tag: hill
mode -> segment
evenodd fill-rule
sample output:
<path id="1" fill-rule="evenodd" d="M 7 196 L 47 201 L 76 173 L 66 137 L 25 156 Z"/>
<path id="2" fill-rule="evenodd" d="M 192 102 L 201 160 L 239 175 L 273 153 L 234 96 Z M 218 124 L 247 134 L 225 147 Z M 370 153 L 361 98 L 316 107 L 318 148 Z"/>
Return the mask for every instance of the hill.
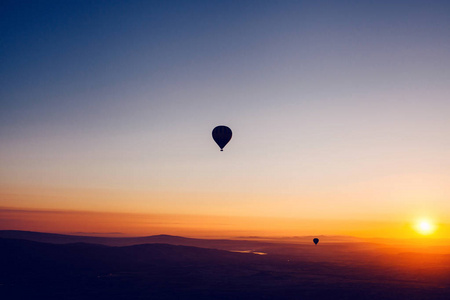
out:
<path id="1" fill-rule="evenodd" d="M 406 254 L 400 257 L 400 265 L 382 264 L 375 262 L 360 263 L 360 259 L 333 261 L 332 255 L 327 261 L 320 262 L 301 259 L 301 255 L 292 259 L 283 255 L 258 255 L 195 247 L 164 244 L 147 244 L 119 247 L 85 243 L 53 244 L 14 239 L 0 238 L 0 298 L 5 299 L 340 299 L 447 299 L 450 294 L 449 269 L 447 264 L 438 269 L 431 265 L 431 270 L 422 267 L 430 264 L 429 258 L 421 256 L 424 264 L 419 269 L 398 267 L 402 264 L 421 258 L 415 254 Z M 448 257 L 442 256 L 440 263 L 448 263 Z"/>

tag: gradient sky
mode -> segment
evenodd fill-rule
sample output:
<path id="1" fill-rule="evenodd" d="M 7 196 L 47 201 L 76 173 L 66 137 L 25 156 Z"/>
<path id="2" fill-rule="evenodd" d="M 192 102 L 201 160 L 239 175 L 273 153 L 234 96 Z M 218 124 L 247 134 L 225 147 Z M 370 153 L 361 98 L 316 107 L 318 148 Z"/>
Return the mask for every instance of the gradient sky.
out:
<path id="1" fill-rule="evenodd" d="M 160 215 L 176 217 L 203 216 L 203 227 L 218 228 L 210 217 L 236 218 L 227 223 L 236 230 L 253 228 L 247 220 L 298 220 L 298 233 L 372 235 L 375 224 L 408 224 L 419 218 L 429 218 L 444 228 L 450 217 L 450 6 L 447 1 L 107 1 L 3 1 L 0 5 L 0 205 L 3 209 L 1 229 L 37 229 L 39 223 L 27 223 L 29 212 L 42 210 Z M 222 153 L 211 138 L 212 128 L 223 124 L 233 129 L 233 138 Z M 260 233 L 271 228 L 266 221 Z M 295 222 L 285 228 L 296 231 Z M 141 230 L 155 231 L 150 224 Z M 350 230 L 349 223 L 358 228 L 358 232 Z M 282 231 L 278 221 L 272 225 Z"/>

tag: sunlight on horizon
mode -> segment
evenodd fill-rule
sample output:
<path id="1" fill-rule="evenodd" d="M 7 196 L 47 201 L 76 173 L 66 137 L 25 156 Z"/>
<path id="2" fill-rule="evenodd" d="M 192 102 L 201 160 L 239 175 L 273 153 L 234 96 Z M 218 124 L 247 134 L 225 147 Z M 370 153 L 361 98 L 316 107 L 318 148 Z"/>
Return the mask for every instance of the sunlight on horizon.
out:
<path id="1" fill-rule="evenodd" d="M 422 235 L 429 235 L 433 234 L 436 231 L 437 227 L 434 223 L 427 219 L 421 219 L 415 224 L 414 228 L 416 231 L 418 233 Z"/>

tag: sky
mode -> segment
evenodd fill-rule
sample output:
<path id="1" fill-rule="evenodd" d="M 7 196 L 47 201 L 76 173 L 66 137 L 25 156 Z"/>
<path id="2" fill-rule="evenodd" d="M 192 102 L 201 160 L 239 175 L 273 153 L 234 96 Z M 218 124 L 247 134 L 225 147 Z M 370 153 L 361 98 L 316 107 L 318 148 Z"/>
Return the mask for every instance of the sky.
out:
<path id="1" fill-rule="evenodd" d="M 89 232 L 122 232 L 126 234 L 165 233 L 196 235 L 214 231 L 216 235 L 253 234 L 335 234 L 365 236 L 418 236 L 411 228 L 420 219 L 428 219 L 437 227 L 436 236 L 450 238 L 450 40 L 450 4 L 445 1 L 243 1 L 3 1 L 0 5 L 0 229 L 11 229 L 78 232 L 77 226 Z M 227 125 L 233 130 L 233 137 L 222 153 L 212 139 L 211 132 L 216 125 Z"/>

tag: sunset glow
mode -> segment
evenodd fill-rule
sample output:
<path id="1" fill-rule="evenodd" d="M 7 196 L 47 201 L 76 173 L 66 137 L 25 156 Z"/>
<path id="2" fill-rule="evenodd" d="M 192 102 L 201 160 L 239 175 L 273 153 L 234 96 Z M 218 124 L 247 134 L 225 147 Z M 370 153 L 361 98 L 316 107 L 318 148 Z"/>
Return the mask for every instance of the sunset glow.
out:
<path id="1" fill-rule="evenodd" d="M 419 221 L 418 222 L 415 226 L 416 231 L 421 234 L 424 235 L 429 235 L 434 233 L 436 229 L 436 225 L 435 225 L 431 222 L 429 220 L 423 219 Z"/>

